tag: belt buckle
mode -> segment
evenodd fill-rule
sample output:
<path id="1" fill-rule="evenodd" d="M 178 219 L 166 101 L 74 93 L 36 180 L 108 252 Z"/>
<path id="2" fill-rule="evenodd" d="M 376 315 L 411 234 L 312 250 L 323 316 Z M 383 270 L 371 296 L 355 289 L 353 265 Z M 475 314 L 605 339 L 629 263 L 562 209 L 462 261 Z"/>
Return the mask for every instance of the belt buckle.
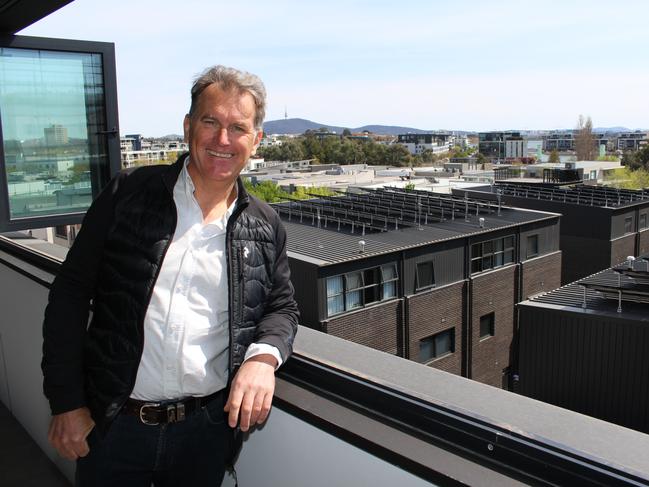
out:
<path id="1" fill-rule="evenodd" d="M 154 426 L 159 424 L 159 422 L 149 422 L 145 419 L 144 414 L 145 407 L 146 408 L 152 407 L 156 407 L 160 406 L 160 403 L 145 403 L 140 407 L 139 412 L 139 418 L 141 422 L 147 425 L 149 425 Z"/>

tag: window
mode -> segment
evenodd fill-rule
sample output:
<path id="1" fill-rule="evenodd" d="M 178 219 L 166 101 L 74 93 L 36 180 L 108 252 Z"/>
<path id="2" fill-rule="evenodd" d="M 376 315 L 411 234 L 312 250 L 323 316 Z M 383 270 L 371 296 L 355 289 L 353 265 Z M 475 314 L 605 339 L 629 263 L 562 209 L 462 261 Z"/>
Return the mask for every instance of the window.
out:
<path id="1" fill-rule="evenodd" d="M 382 299 L 387 299 L 392 298 L 397 296 L 397 286 L 398 276 L 396 268 L 396 264 L 390 264 L 381 267 L 382 295 Z"/>
<path id="2" fill-rule="evenodd" d="M 349 310 L 363 306 L 362 305 L 362 295 L 363 287 L 362 272 L 354 272 L 346 275 L 346 280 L 345 305 L 345 309 Z"/>
<path id="3" fill-rule="evenodd" d="M 0 46 L 0 129 L 4 170 L 0 170 L 0 230 L 13 230 L 76 223 L 80 222 L 91 202 L 110 178 L 112 160 L 115 171 L 119 166 L 119 139 L 109 136 L 117 125 L 116 92 L 114 80 L 114 53 L 111 44 L 77 41 L 47 40 L 47 50 L 32 47 L 35 41 L 17 37 L 10 47 Z"/>
<path id="4" fill-rule="evenodd" d="M 434 276 L 434 272 L 433 261 L 418 263 L 416 270 L 416 290 L 420 290 L 432 287 L 435 283 Z"/>
<path id="5" fill-rule="evenodd" d="M 396 297 L 398 277 L 396 264 L 388 264 L 382 266 L 348 273 L 343 275 L 326 278 L 327 298 L 327 316 L 331 316 L 362 307 L 375 302 Z"/>
<path id="6" fill-rule="evenodd" d="M 493 268 L 497 268 L 514 262 L 514 244 L 515 240 L 513 235 L 506 237 L 483 242 L 471 245 L 471 273 L 475 273 L 485 271 Z"/>
<path id="7" fill-rule="evenodd" d="M 330 316 L 343 312 L 345 309 L 344 305 L 343 282 L 343 276 L 334 276 L 336 277 L 327 278 L 326 282 L 327 292 L 327 315 Z"/>
<path id="8" fill-rule="evenodd" d="M 644 229 L 642 228 L 647 228 L 647 214 L 645 213 L 639 215 L 639 228 Z"/>
<path id="9" fill-rule="evenodd" d="M 494 336 L 495 332 L 495 316 L 494 312 L 489 314 L 481 317 L 480 320 L 480 338 L 482 339 Z"/>
<path id="10" fill-rule="evenodd" d="M 624 221 L 624 232 L 627 233 L 631 233 L 633 232 L 632 228 L 633 218 L 631 217 L 626 217 Z"/>
<path id="11" fill-rule="evenodd" d="M 454 328 L 449 329 L 426 338 L 420 340 L 419 345 L 419 362 L 426 362 L 435 359 L 454 353 Z"/>
<path id="12" fill-rule="evenodd" d="M 68 237 L 68 230 L 67 232 L 68 227 L 65 225 L 56 225 L 54 229 L 55 236 L 61 238 L 67 239 Z"/>
<path id="13" fill-rule="evenodd" d="M 526 258 L 530 258 L 538 255 L 538 235 L 531 235 L 527 237 L 527 241 Z"/>

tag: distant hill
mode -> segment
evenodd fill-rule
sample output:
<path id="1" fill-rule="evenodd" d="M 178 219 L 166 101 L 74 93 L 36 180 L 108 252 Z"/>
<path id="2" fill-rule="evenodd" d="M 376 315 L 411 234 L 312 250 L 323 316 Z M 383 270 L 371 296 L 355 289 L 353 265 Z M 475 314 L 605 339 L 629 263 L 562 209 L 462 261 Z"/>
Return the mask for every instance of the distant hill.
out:
<path id="1" fill-rule="evenodd" d="M 317 130 L 324 127 L 330 131 L 341 133 L 346 128 L 317 123 L 309 120 L 298 118 L 291 118 L 264 122 L 263 126 L 264 132 L 270 134 L 301 134 L 308 130 Z"/>
<path id="2" fill-rule="evenodd" d="M 593 128 L 593 132 L 597 133 L 616 132 L 631 132 L 634 130 L 624 127 L 617 126 L 615 127 L 597 127 Z"/>
<path id="3" fill-rule="evenodd" d="M 409 127 L 394 126 L 374 125 L 367 125 L 360 127 L 348 127 L 334 126 L 323 124 L 300 118 L 291 118 L 264 122 L 264 132 L 268 134 L 302 134 L 308 130 L 317 130 L 324 127 L 329 130 L 340 134 L 347 128 L 352 132 L 361 132 L 366 130 L 373 133 L 381 135 L 396 135 L 406 133 L 425 133 L 432 130 L 425 130 Z"/>

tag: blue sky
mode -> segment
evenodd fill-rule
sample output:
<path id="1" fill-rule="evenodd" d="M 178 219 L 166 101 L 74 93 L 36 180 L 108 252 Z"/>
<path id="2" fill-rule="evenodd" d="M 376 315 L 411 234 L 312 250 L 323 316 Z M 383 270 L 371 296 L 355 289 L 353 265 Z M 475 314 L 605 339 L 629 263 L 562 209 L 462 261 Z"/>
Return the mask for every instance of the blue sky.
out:
<path id="1" fill-rule="evenodd" d="M 269 94 L 267 120 L 283 118 L 285 106 L 289 117 L 301 117 L 325 124 L 355 127 L 367 124 L 403 125 L 425 129 L 476 130 L 573 128 L 580 113 L 592 116 L 594 126 L 621 126 L 649 129 L 649 1 L 513 1 L 485 2 L 469 0 L 441 1 L 330 0 L 326 2 L 248 0 L 244 2 L 147 0 L 99 2 L 78 0 L 24 30 L 20 34 L 115 42 L 121 133 L 141 133 L 148 136 L 181 133 L 183 115 L 187 112 L 191 79 L 206 66 L 221 63 L 257 73 L 265 82 Z"/>

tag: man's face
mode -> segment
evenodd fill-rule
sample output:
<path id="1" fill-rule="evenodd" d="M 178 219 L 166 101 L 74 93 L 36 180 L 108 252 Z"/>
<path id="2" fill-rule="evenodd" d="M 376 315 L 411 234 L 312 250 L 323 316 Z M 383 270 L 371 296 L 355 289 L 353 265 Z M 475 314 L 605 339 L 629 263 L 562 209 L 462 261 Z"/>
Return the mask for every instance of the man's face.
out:
<path id="1" fill-rule="evenodd" d="M 256 130 L 254 125 L 255 105 L 252 95 L 234 90 L 224 91 L 215 84 L 211 84 L 200 94 L 193 115 L 184 118 L 184 136 L 189 145 L 191 162 L 193 166 L 192 177 L 197 176 L 204 185 L 217 185 L 233 183 L 260 142 L 262 133 Z"/>

